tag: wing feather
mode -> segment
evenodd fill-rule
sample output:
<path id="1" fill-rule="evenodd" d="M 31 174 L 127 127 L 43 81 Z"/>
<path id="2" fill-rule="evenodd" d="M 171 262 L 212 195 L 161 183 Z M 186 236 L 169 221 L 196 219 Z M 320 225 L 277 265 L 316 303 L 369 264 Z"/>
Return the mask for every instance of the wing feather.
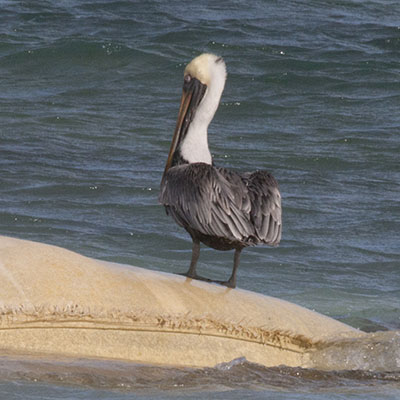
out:
<path id="1" fill-rule="evenodd" d="M 194 163 L 181 165 L 170 168 L 163 178 L 159 199 L 178 224 L 189 230 L 197 231 L 205 235 L 220 237 L 233 241 L 242 242 L 244 246 L 255 244 L 262 242 L 272 245 L 278 245 L 281 235 L 281 203 L 279 190 L 275 179 L 268 173 L 264 171 L 241 175 L 223 168 L 217 168 L 204 163 Z"/>
<path id="2" fill-rule="evenodd" d="M 259 240 L 267 244 L 274 245 L 279 244 L 281 237 L 282 216 L 281 197 L 277 183 L 271 174 L 265 171 L 256 171 L 248 176 L 248 184 L 252 207 L 250 214 Z"/>

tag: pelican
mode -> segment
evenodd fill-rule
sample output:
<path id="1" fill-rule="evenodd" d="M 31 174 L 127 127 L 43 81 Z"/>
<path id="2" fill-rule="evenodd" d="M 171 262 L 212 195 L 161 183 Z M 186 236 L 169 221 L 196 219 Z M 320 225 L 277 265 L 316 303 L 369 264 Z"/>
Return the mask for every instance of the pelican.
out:
<path id="1" fill-rule="evenodd" d="M 176 223 L 186 229 L 193 241 L 192 254 L 189 270 L 184 275 L 190 278 L 219 283 L 231 288 L 236 288 L 236 274 L 242 249 L 246 247 L 261 244 L 276 246 L 280 243 L 282 224 L 281 197 L 277 181 L 268 171 L 258 171 L 250 173 L 239 173 L 214 165 L 208 144 L 208 127 L 218 107 L 226 79 L 226 67 L 223 58 L 207 53 L 194 58 L 185 68 L 182 96 L 177 121 L 161 183 L 159 202 L 165 206 L 167 214 L 172 216 Z M 217 250 L 235 250 L 232 274 L 228 281 L 214 281 L 197 275 L 196 267 L 200 252 L 200 242 Z"/>

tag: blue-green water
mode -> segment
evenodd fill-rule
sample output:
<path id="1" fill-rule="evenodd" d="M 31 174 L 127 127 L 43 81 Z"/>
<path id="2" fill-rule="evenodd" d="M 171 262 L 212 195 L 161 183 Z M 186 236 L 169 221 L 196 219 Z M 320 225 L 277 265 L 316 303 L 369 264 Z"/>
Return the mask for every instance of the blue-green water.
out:
<path id="1" fill-rule="evenodd" d="M 88 256 L 171 272 L 184 272 L 188 267 L 192 245 L 188 235 L 168 218 L 156 198 L 178 110 L 184 65 L 201 52 L 214 52 L 224 57 L 229 72 L 220 108 L 209 130 L 209 142 L 216 164 L 239 170 L 269 169 L 278 180 L 283 198 L 283 237 L 279 248 L 260 247 L 243 251 L 237 286 L 289 300 L 368 331 L 400 330 L 400 6 L 397 1 L 373 0 L 204 1 L 193 2 L 161 1 L 36 1 L 0 1 L 0 234 L 60 245 Z M 31 370 L 16 366 L 8 379 L 5 375 L 0 388 L 10 398 L 66 398 L 185 397 L 276 398 L 295 399 L 400 398 L 399 375 L 379 377 L 325 375 L 310 380 L 302 371 L 260 369 L 247 365 L 225 375 L 211 369 L 207 374 L 189 371 L 175 387 L 167 384 L 180 376 L 178 371 L 157 370 L 167 388 L 145 379 L 143 386 L 130 379 L 128 393 L 118 391 L 118 386 L 96 384 L 96 373 L 91 370 L 93 385 L 75 379 L 50 380 L 44 371 L 35 382 Z M 205 275 L 226 280 L 231 271 L 232 254 L 203 248 L 198 270 Z"/>

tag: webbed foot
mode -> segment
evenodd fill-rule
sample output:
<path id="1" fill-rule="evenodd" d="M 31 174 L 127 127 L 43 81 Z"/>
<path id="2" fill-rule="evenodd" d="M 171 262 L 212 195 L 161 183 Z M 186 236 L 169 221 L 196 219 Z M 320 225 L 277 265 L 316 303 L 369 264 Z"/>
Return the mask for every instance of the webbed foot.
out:
<path id="1" fill-rule="evenodd" d="M 221 284 L 220 285 L 226 286 L 226 287 L 234 289 L 236 287 L 236 283 L 231 281 L 232 280 L 225 281 L 221 281 L 215 280 L 210 282 Z"/>
<path id="2" fill-rule="evenodd" d="M 199 275 L 195 274 L 182 273 L 178 273 L 178 275 L 180 275 L 188 277 L 188 278 L 202 281 L 209 282 L 214 282 L 211 279 L 203 277 Z"/>

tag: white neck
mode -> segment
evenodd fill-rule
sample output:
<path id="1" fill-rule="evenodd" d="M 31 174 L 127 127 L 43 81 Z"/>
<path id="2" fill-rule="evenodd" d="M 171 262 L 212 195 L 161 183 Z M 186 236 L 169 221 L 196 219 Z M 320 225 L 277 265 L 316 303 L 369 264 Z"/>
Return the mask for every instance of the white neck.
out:
<path id="1" fill-rule="evenodd" d="M 207 126 L 196 126 L 195 122 L 196 118 L 195 118 L 190 126 L 186 136 L 184 140 L 181 145 L 180 150 L 181 155 L 184 160 L 190 163 L 203 162 L 203 163 L 212 164 L 212 157 L 209 149 L 208 144 Z"/>
<path id="2" fill-rule="evenodd" d="M 212 164 L 212 159 L 208 144 L 208 126 L 213 118 L 218 107 L 221 95 L 224 88 L 226 72 L 223 68 L 223 74 L 216 74 L 210 82 L 203 98 L 196 111 L 187 133 L 180 147 L 181 156 L 190 163 L 203 162 L 203 163 Z"/>

